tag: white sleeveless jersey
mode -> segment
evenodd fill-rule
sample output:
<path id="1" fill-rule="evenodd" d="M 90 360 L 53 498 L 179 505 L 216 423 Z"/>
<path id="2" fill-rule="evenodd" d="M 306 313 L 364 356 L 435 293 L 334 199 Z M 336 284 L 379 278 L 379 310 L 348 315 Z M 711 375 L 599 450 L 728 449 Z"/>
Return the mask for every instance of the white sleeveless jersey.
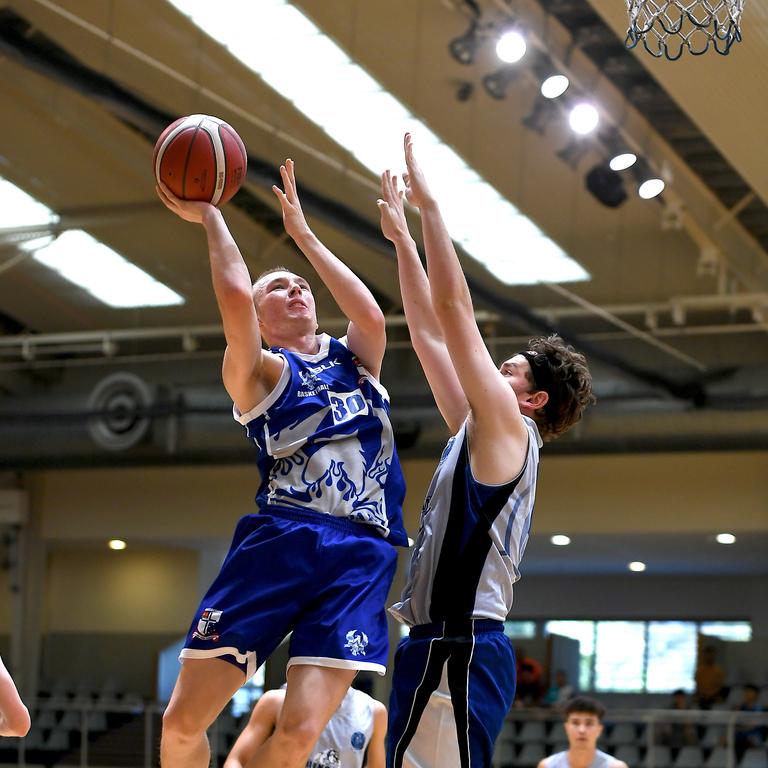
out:
<path id="1" fill-rule="evenodd" d="M 508 483 L 497 485 L 483 485 L 474 479 L 470 465 L 466 421 L 446 446 L 432 480 L 422 510 L 419 534 L 414 546 L 406 584 L 400 600 L 389 611 L 400 621 L 410 626 L 469 618 L 506 619 L 512 605 L 513 585 L 520 577 L 518 568 L 529 536 L 534 502 L 541 439 L 535 421 L 523 416 L 528 433 L 528 446 L 525 464 L 517 477 Z"/>
<path id="2" fill-rule="evenodd" d="M 313 748 L 306 768 L 362 768 L 365 751 L 373 734 L 375 700 L 361 691 L 350 688 Z"/>
<path id="3" fill-rule="evenodd" d="M 568 753 L 566 750 L 552 755 L 545 759 L 544 765 L 548 768 L 570 768 L 570 764 L 567 757 Z M 617 761 L 613 757 L 597 749 L 594 759 L 587 768 L 610 768 Z"/>

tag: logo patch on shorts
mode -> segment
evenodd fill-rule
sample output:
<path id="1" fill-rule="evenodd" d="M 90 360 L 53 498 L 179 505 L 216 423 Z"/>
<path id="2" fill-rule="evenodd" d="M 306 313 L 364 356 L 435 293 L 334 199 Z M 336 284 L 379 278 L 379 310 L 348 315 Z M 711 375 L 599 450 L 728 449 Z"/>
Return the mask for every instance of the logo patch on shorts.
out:
<path id="1" fill-rule="evenodd" d="M 313 755 L 307 763 L 307 768 L 340 768 L 341 764 L 339 753 L 334 749 L 330 749 Z"/>
<path id="2" fill-rule="evenodd" d="M 210 608 L 206 608 L 202 613 L 197 625 L 197 631 L 193 632 L 193 637 L 211 641 L 218 641 L 220 637 L 216 630 L 219 621 L 222 615 L 223 611 Z"/>
<path id="3" fill-rule="evenodd" d="M 346 639 L 347 641 L 344 647 L 350 650 L 352 656 L 365 655 L 365 649 L 369 643 L 367 635 L 363 632 L 355 629 L 346 632 Z"/>
<path id="4" fill-rule="evenodd" d="M 359 731 L 357 731 L 352 734 L 351 740 L 351 744 L 354 749 L 359 750 L 363 749 L 365 742 L 365 734 Z"/>

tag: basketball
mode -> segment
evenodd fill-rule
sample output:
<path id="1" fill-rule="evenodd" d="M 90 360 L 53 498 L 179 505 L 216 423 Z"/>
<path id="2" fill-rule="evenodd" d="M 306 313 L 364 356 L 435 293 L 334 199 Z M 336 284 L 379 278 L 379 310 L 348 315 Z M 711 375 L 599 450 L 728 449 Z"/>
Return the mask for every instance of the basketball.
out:
<path id="1" fill-rule="evenodd" d="M 153 157 L 153 166 L 156 178 L 161 181 L 178 197 L 185 200 L 204 201 L 219 206 L 231 199 L 240 187 L 245 177 L 247 166 L 247 153 L 243 142 L 235 130 L 223 120 L 207 115 L 196 114 L 177 119 L 162 132 L 155 145 Z"/>

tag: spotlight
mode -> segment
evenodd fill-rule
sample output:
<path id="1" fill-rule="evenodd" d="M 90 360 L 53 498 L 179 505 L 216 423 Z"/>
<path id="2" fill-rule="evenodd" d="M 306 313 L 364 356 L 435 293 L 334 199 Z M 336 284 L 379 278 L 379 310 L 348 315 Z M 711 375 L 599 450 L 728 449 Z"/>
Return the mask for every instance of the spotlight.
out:
<path id="1" fill-rule="evenodd" d="M 504 100 L 508 87 L 518 76 L 519 72 L 513 68 L 507 66 L 499 69 L 492 73 L 485 75 L 482 79 L 482 84 L 489 96 L 497 100 Z"/>
<path id="2" fill-rule="evenodd" d="M 609 162 L 611 170 L 616 171 L 624 170 L 635 164 L 637 157 L 634 153 L 626 152 L 615 155 Z"/>
<path id="3" fill-rule="evenodd" d="M 476 54 L 481 42 L 478 32 L 478 25 L 476 21 L 472 20 L 468 29 L 464 34 L 450 41 L 449 46 L 449 52 L 456 61 L 464 65 L 468 65 L 474 62 Z"/>
<path id="4" fill-rule="evenodd" d="M 615 208 L 621 205 L 628 197 L 620 174 L 602 164 L 596 164 L 587 174 L 585 178 L 586 187 L 599 202 L 608 208 Z"/>
<path id="5" fill-rule="evenodd" d="M 639 561 L 633 561 L 628 564 L 629 570 L 635 572 L 642 572 L 646 570 L 646 563 Z"/>
<path id="6" fill-rule="evenodd" d="M 644 199 L 650 199 L 656 197 L 664 190 L 665 182 L 660 178 L 650 178 L 641 183 L 638 189 L 639 196 Z"/>
<path id="7" fill-rule="evenodd" d="M 524 38 L 520 32 L 516 30 L 509 30 L 502 35 L 499 39 L 496 46 L 496 51 L 497 55 L 503 62 L 511 64 L 518 62 L 525 55 L 527 46 Z"/>
<path id="8" fill-rule="evenodd" d="M 590 147 L 589 142 L 579 139 L 572 139 L 567 145 L 556 153 L 559 158 L 575 169 L 578 165 L 582 158 L 588 151 Z"/>
<path id="9" fill-rule="evenodd" d="M 120 539 L 111 539 L 108 543 L 108 547 L 113 550 L 119 551 L 120 550 L 124 550 L 127 546 L 125 541 Z"/>
<path id="10" fill-rule="evenodd" d="M 599 122 L 599 115 L 596 108 L 591 104 L 583 102 L 575 105 L 571 111 L 569 117 L 569 123 L 572 130 L 578 134 L 583 135 L 590 133 L 596 128 Z"/>
<path id="11" fill-rule="evenodd" d="M 721 533 L 716 536 L 716 541 L 721 544 L 726 544 L 726 545 L 735 543 L 736 538 L 733 534 L 727 533 Z"/>
<path id="12" fill-rule="evenodd" d="M 467 102 L 472 96 L 474 92 L 474 83 L 467 81 L 462 81 L 457 84 L 456 93 L 456 99 L 460 102 Z"/>
<path id="13" fill-rule="evenodd" d="M 546 99 L 537 97 L 533 105 L 531 112 L 522 119 L 523 125 L 533 131 L 543 135 L 547 125 L 554 117 L 556 113 L 556 107 L 554 103 Z"/>
<path id="14" fill-rule="evenodd" d="M 552 536 L 550 540 L 553 545 L 560 546 L 566 546 L 570 544 L 571 540 L 569 536 L 562 534 L 557 534 Z"/>
<path id="15" fill-rule="evenodd" d="M 566 91 L 570 84 L 568 79 L 565 75 L 559 74 L 548 76 L 541 86 L 541 94 L 548 99 L 554 99 L 561 95 Z"/>

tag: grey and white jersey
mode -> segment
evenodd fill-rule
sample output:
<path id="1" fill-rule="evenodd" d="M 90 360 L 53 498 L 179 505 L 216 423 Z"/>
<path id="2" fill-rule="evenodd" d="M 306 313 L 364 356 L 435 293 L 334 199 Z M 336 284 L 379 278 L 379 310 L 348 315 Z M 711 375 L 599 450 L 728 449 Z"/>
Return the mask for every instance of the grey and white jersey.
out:
<path id="1" fill-rule="evenodd" d="M 362 768 L 365 751 L 372 736 L 374 724 L 374 699 L 361 691 L 350 688 L 336 711 L 326 726 L 312 750 L 311 755 L 307 763 L 307 768 Z"/>
<path id="2" fill-rule="evenodd" d="M 545 759 L 544 765 L 548 768 L 570 768 L 570 764 L 567 757 L 568 753 L 566 750 L 552 755 Z M 615 764 L 616 759 L 600 750 L 596 750 L 596 754 L 594 759 L 587 768 L 610 768 Z"/>
<path id="3" fill-rule="evenodd" d="M 528 539 L 534 503 L 541 440 L 535 421 L 523 416 L 528 432 L 528 449 L 524 466 L 516 479 L 501 485 L 484 485 L 474 479 L 470 465 L 466 422 L 446 446 L 431 482 L 422 510 L 420 528 L 411 559 L 407 582 L 399 602 L 390 608 L 390 612 L 400 621 L 410 626 L 457 619 L 482 618 L 505 620 L 512 606 L 513 584 L 521 577 L 518 568 Z"/>

